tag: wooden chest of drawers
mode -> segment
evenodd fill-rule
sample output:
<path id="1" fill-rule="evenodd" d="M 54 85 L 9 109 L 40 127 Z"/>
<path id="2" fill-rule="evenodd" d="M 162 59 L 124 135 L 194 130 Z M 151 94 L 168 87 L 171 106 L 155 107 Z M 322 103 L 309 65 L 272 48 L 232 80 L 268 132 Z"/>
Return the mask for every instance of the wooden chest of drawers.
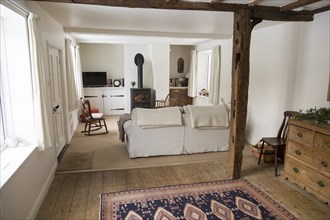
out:
<path id="1" fill-rule="evenodd" d="M 299 185 L 307 191 L 312 193 L 322 201 L 330 204 L 330 125 L 322 125 L 310 122 L 293 120 L 290 120 L 289 125 L 287 143 L 285 160 L 284 169 L 282 173 L 282 176 L 290 181 Z"/>

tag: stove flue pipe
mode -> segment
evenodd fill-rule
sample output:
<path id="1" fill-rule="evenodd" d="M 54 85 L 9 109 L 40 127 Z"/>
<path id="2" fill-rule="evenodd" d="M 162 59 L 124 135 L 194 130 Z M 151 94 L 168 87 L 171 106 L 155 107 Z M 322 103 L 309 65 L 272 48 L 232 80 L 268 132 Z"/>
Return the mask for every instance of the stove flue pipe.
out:
<path id="1" fill-rule="evenodd" d="M 143 88 L 143 70 L 144 58 L 142 54 L 138 53 L 138 55 L 137 53 L 134 59 L 136 66 L 137 64 L 138 74 L 138 88 Z"/>

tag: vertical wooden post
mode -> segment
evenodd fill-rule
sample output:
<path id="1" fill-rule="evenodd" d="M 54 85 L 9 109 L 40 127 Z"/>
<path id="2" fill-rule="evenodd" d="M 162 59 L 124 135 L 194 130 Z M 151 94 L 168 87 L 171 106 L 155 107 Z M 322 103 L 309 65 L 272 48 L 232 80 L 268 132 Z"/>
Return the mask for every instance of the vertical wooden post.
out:
<path id="1" fill-rule="evenodd" d="M 232 82 L 231 105 L 231 120 L 229 146 L 229 155 L 227 163 L 227 176 L 232 179 L 240 179 L 243 155 L 242 151 L 245 143 L 245 132 L 247 113 L 248 96 L 249 76 L 250 44 L 252 28 L 263 20 L 259 19 L 251 18 L 251 11 L 243 9 L 234 13 L 233 47 L 232 68 Z"/>

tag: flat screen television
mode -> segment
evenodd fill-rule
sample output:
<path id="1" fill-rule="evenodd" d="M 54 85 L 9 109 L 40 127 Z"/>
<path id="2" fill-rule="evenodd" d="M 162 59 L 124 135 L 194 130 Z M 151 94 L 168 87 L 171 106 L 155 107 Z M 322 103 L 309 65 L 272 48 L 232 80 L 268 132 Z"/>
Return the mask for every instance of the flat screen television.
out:
<path id="1" fill-rule="evenodd" d="M 105 72 L 82 72 L 83 82 L 83 87 L 102 87 L 107 86 L 107 73 Z"/>

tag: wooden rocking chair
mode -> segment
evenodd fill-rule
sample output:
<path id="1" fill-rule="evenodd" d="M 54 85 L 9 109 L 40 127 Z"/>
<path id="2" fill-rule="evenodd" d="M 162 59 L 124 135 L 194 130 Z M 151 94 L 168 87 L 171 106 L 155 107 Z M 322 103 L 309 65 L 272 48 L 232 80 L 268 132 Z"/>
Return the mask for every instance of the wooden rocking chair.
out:
<path id="1" fill-rule="evenodd" d="M 84 100 L 82 99 L 83 110 L 86 115 L 84 132 L 83 130 L 82 133 L 86 133 L 84 134 L 89 136 L 93 135 L 97 135 L 109 133 L 107 127 L 103 113 L 92 113 L 90 104 L 89 100 Z M 103 127 L 105 128 L 105 132 L 97 133 L 90 133 L 96 131 L 102 128 Z M 103 126 L 102 124 L 103 121 Z"/>

